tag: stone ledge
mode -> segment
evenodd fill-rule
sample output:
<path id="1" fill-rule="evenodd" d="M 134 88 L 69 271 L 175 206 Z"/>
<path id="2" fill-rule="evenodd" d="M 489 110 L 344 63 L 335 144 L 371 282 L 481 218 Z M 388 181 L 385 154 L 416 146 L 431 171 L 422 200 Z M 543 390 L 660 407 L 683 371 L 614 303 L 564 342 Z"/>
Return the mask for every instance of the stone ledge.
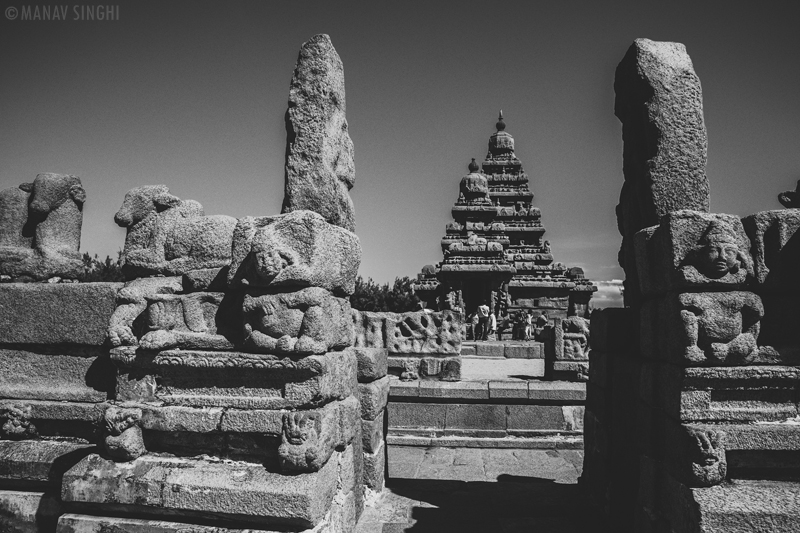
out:
<path id="1" fill-rule="evenodd" d="M 403 436 L 390 434 L 387 437 L 386 444 L 391 445 L 429 447 L 427 446 L 444 447 L 495 448 L 546 449 L 583 449 L 583 436 L 552 436 L 519 438 L 515 437 L 489 438 L 463 437 L 453 436 L 431 437 Z"/>
<path id="2" fill-rule="evenodd" d="M 103 514 L 103 509 L 115 513 L 119 512 L 161 516 L 204 517 L 216 516 L 220 519 L 267 525 L 281 525 L 299 527 L 313 527 L 325 517 L 336 492 L 342 453 L 334 452 L 333 456 L 318 472 L 288 476 L 269 472 L 261 465 L 256 464 L 145 456 L 127 463 L 116 463 L 92 453 L 63 475 L 62 500 Z"/>
<path id="3" fill-rule="evenodd" d="M 75 514 L 64 514 L 59 518 L 57 532 L 62 533 L 106 533 L 111 532 L 134 533 L 184 533 L 188 532 L 195 533 L 276 533 L 273 531 L 249 529 L 234 529 L 211 526 L 206 526 L 176 522 L 130 518 L 112 517 L 103 517 Z"/>
<path id="4" fill-rule="evenodd" d="M 47 486 L 60 487 L 62 474 L 84 457 L 95 450 L 95 446 L 87 444 L 80 444 L 65 442 L 27 440 L 29 441 L 0 441 L 0 478 L 7 484 L 25 486 Z"/>
<path id="5" fill-rule="evenodd" d="M 481 400 L 486 400 L 492 398 L 499 398 L 538 401 L 573 402 L 583 402 L 586 398 L 586 384 L 582 382 L 554 381 L 490 380 L 449 382 L 427 381 L 415 381 L 405 382 L 395 379 L 390 382 L 390 402 L 400 398 L 443 398 Z M 521 393 L 524 387 L 525 394 Z"/>
<path id="6" fill-rule="evenodd" d="M 699 508 L 704 527 L 709 531 L 724 531 L 728 533 L 741 533 L 755 531 L 800 531 L 800 483 L 785 481 L 732 480 L 732 482 L 708 488 L 700 488 L 690 489 Z"/>
<path id="7" fill-rule="evenodd" d="M 98 346 L 104 344 L 109 320 L 116 307 L 116 296 L 123 283 L 80 283 L 64 284 L 20 283 L 0 284 L 0 344 L 80 344 Z"/>
<path id="8" fill-rule="evenodd" d="M 0 490 L 0 531 L 7 533 L 19 533 L 53 531 L 58 517 L 62 511 L 57 495 L 39 492 L 28 492 Z"/>

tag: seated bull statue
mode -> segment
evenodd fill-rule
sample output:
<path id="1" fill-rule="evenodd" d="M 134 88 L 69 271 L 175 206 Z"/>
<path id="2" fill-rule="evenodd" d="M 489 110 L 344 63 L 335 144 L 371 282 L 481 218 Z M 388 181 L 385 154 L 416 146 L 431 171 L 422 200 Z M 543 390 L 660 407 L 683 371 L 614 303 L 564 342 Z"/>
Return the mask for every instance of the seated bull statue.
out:
<path id="1" fill-rule="evenodd" d="M 128 229 L 123 253 L 123 271 L 127 279 L 156 275 L 182 275 L 192 270 L 223 267 L 230 264 L 233 232 L 237 222 L 235 218 L 223 215 L 205 216 L 202 205 L 194 200 L 182 200 L 169 193 L 169 189 L 163 185 L 136 187 L 126 194 L 123 204 L 113 219 L 120 226 Z"/>
<path id="2" fill-rule="evenodd" d="M 83 211 L 86 194 L 77 176 L 48 173 L 43 173 L 38 175 L 33 183 L 25 183 L 18 187 L 0 191 L 0 273 L 19 281 L 45 280 L 55 277 L 75 279 L 83 273 L 83 265 L 79 251 Z"/>

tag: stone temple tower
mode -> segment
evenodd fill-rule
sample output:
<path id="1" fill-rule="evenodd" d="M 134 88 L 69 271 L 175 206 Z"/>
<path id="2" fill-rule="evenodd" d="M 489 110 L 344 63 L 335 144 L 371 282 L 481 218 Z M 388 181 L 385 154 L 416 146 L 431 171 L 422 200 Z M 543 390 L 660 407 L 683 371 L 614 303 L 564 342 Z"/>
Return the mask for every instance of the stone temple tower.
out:
<path id="1" fill-rule="evenodd" d="M 461 308 L 468 316 L 484 301 L 499 318 L 511 316 L 518 311 L 532 309 L 534 318 L 546 313 L 548 318 L 564 318 L 575 315 L 584 316 L 593 292 L 598 288 L 584 277 L 582 269 L 578 267 L 569 268 L 562 263 L 554 262 L 549 241 L 543 239 L 545 230 L 541 220 L 541 209 L 531 206 L 534 195 L 529 186 L 529 179 L 514 151 L 514 139 L 507 131 L 501 110 L 495 132 L 490 136 L 488 153 L 480 168 L 474 159 L 469 166 L 470 173 L 461 180 L 459 197 L 452 209 L 453 221 L 448 224 L 441 243 L 445 259 L 436 266 L 425 266 L 415 285 L 415 290 L 428 307 L 443 309 Z"/>

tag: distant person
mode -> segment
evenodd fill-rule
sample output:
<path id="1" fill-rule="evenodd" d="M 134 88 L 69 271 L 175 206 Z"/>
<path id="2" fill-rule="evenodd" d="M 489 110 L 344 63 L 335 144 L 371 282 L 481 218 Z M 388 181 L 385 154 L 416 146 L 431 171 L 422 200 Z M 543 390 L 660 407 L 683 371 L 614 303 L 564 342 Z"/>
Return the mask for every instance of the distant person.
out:
<path id="1" fill-rule="evenodd" d="M 528 309 L 527 313 L 525 316 L 524 340 L 529 341 L 532 337 L 532 325 L 533 321 L 532 316 L 532 310 Z"/>
<path id="2" fill-rule="evenodd" d="M 487 340 L 488 332 L 488 325 L 490 309 L 489 308 L 485 301 L 480 305 L 478 307 L 476 313 L 478 317 L 478 334 L 475 339 Z"/>
<path id="3" fill-rule="evenodd" d="M 489 336 L 496 338 L 497 328 L 497 321 L 495 313 L 492 312 L 489 317 Z"/>

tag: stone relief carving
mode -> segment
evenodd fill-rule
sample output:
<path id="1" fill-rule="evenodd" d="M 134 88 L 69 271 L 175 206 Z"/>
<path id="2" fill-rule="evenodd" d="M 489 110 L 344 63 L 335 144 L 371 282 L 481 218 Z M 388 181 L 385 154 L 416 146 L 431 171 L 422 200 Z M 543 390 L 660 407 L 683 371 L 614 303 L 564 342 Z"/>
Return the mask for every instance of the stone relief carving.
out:
<path id="1" fill-rule="evenodd" d="M 104 428 L 105 432 L 103 443 L 108 454 L 116 461 L 124 462 L 133 460 L 146 453 L 141 429 L 138 424 L 142 417 L 142 409 L 134 408 L 123 408 L 112 406 L 104 412 Z"/>
<path id="2" fill-rule="evenodd" d="M 725 451 L 725 432 L 721 430 L 706 430 L 689 428 L 689 436 L 694 439 L 694 445 L 692 449 L 692 457 L 691 472 L 693 484 L 703 487 L 708 487 L 720 484 L 724 481 L 727 473 L 727 465 Z"/>
<path id="3" fill-rule="evenodd" d="M 0 436 L 7 439 L 12 440 L 34 439 L 38 436 L 36 427 L 31 421 L 31 410 L 30 406 L 19 406 L 11 405 L 0 408 Z"/>
<path id="4" fill-rule="evenodd" d="M 310 472 L 319 470 L 327 458 L 320 451 L 320 447 L 316 415 L 302 412 L 293 412 L 283 415 L 283 427 L 279 452 L 280 465 L 282 470 L 289 471 Z"/>
<path id="5" fill-rule="evenodd" d="M 321 354 L 328 351 L 342 349 L 352 344 L 353 336 L 353 327 L 349 300 L 336 297 L 324 289 L 317 287 L 309 287 L 295 292 L 281 293 L 263 293 L 253 292 L 245 296 L 243 305 L 244 317 L 244 347 L 249 351 L 264 353 Z"/>

